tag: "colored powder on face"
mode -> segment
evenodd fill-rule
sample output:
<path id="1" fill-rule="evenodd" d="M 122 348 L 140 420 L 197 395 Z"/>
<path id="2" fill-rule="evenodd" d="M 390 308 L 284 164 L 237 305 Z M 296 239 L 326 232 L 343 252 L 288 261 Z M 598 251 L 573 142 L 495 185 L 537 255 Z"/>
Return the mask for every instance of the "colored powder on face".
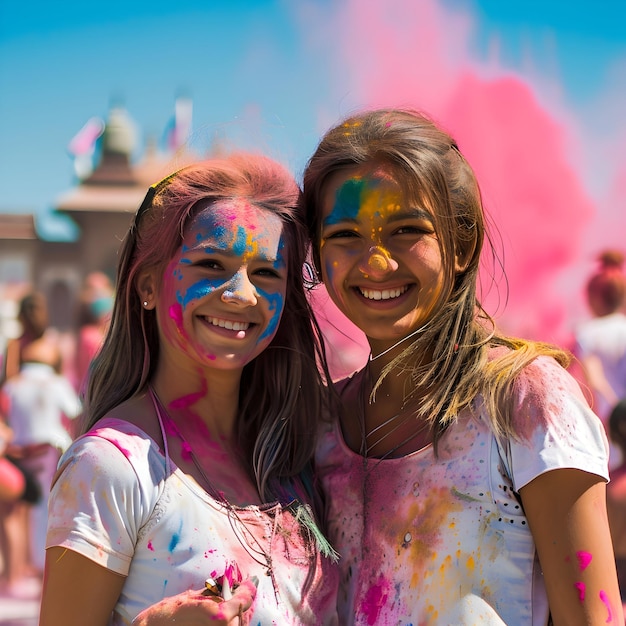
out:
<path id="1" fill-rule="evenodd" d="M 178 329 L 182 329 L 182 307 L 179 303 L 178 305 L 171 305 L 168 312 L 170 317 L 174 322 Z"/>
<path id="2" fill-rule="evenodd" d="M 387 270 L 389 265 L 387 258 L 381 254 L 375 253 L 370 257 L 368 264 L 372 271 L 376 271 L 381 272 Z"/>
<path id="3" fill-rule="evenodd" d="M 176 297 L 181 306 L 181 324 L 182 322 L 182 308 L 184 308 L 191 302 L 207 296 L 218 288 L 223 284 L 223 280 L 215 280 L 203 279 L 190 286 L 185 293 L 177 292 Z"/>
<path id="4" fill-rule="evenodd" d="M 325 225 L 330 225 L 338 223 L 344 220 L 352 220 L 356 218 L 360 210 L 361 202 L 361 195 L 365 184 L 363 180 L 358 178 L 348 180 L 340 187 L 336 194 L 336 199 L 331 213 L 325 220 Z"/>
<path id="5" fill-rule="evenodd" d="M 599 596 L 601 600 L 605 605 L 607 609 L 608 613 L 607 620 L 606 618 L 605 623 L 609 623 L 613 621 L 613 614 L 609 598 L 604 590 L 599 591 Z"/>
<path id="6" fill-rule="evenodd" d="M 283 295 L 279 293 L 273 294 L 259 290 L 260 295 L 269 302 L 269 310 L 273 312 L 267 327 L 258 339 L 261 340 L 269 336 L 271 336 L 275 333 L 281 317 L 284 305 L 284 300 Z"/>
<path id="7" fill-rule="evenodd" d="M 582 571 L 588 567 L 592 559 L 592 555 L 590 553 L 583 551 L 578 551 L 576 554 L 579 563 L 580 571 Z"/>
<path id="8" fill-rule="evenodd" d="M 582 603 L 583 602 L 585 598 L 586 585 L 582 582 L 576 582 L 575 584 L 574 582 L 574 586 L 578 591 L 579 595 L 579 599 Z"/>
<path id="9" fill-rule="evenodd" d="M 237 229 L 236 237 L 233 243 L 232 247 L 235 254 L 239 256 L 243 256 L 251 247 L 248 245 L 246 229 L 242 226 L 239 226 Z"/>

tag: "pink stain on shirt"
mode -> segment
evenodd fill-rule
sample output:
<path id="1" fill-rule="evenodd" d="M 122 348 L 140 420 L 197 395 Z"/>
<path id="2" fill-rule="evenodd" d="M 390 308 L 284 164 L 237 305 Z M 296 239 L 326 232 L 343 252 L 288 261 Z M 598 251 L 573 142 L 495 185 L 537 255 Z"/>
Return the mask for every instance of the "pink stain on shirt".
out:
<path id="1" fill-rule="evenodd" d="M 580 571 L 582 571 L 588 567 L 592 559 L 592 555 L 590 553 L 583 551 L 578 551 L 576 554 L 579 563 Z"/>
<path id="2" fill-rule="evenodd" d="M 606 619 L 605 623 L 609 623 L 613 621 L 613 616 L 610 601 L 605 591 L 603 589 L 598 593 L 601 600 L 605 605 L 607 609 L 608 613 L 607 619 Z"/>
<path id="3" fill-rule="evenodd" d="M 150 551 L 154 551 L 154 547 L 151 540 L 149 540 L 147 546 L 147 547 Z"/>
<path id="4" fill-rule="evenodd" d="M 361 605 L 361 612 L 366 616 L 368 625 L 372 626 L 377 624 L 380 611 L 387 599 L 389 583 L 381 576 L 378 582 L 368 590 Z"/>
<path id="5" fill-rule="evenodd" d="M 581 582 L 576 582 L 575 584 L 574 582 L 574 587 L 578 590 L 580 603 L 581 602 L 583 602 L 585 598 L 585 594 L 586 588 L 585 583 Z"/>
<path id="6" fill-rule="evenodd" d="M 132 458 L 132 452 L 120 443 L 118 439 L 110 434 L 108 431 L 105 437 L 107 439 L 116 446 L 125 457 L 129 459 Z M 98 428 L 95 432 L 97 434 L 101 433 Z"/>

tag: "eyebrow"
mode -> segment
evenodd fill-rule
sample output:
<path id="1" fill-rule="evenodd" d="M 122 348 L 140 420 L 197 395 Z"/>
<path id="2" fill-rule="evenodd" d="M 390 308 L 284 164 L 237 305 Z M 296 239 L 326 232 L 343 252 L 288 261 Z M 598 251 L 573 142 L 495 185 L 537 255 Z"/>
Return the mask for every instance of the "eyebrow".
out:
<path id="1" fill-rule="evenodd" d="M 433 223 L 433 215 L 425 209 L 414 207 L 402 210 L 391 214 L 388 219 L 390 223 L 401 221 L 405 219 L 419 219 L 426 220 Z M 346 223 L 358 225 L 359 220 L 352 217 L 343 217 L 339 219 L 333 218 L 331 221 L 331 216 L 329 214 L 322 222 L 322 227 L 332 226 L 338 223 L 346 224 Z"/>
<path id="2" fill-rule="evenodd" d="M 236 258 L 243 255 L 235 251 L 231 245 L 227 245 L 223 248 L 213 245 L 205 245 L 206 239 L 203 243 L 195 243 L 193 246 L 183 245 L 181 249 L 182 254 L 211 254 L 229 258 Z M 286 266 L 285 254 L 279 249 L 277 256 L 270 257 L 257 254 L 254 256 L 263 263 L 265 262 L 273 264 L 279 263 Z"/>

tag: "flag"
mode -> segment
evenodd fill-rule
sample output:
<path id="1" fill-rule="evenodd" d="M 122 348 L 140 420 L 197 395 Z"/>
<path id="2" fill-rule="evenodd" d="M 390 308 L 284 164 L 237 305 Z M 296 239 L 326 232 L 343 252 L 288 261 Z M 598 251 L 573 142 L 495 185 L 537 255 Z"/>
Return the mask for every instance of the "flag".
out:
<path id="1" fill-rule="evenodd" d="M 175 110 L 174 114 L 167 124 L 165 131 L 165 143 L 168 150 L 175 152 L 187 143 L 191 134 L 192 114 L 192 102 L 189 98 L 178 97 L 175 103 Z"/>
<path id="2" fill-rule="evenodd" d="M 92 116 L 71 140 L 67 148 L 74 161 L 74 169 L 77 177 L 81 180 L 87 177 L 93 170 L 93 158 L 97 141 L 103 133 L 105 128 L 105 122 L 100 118 Z"/>

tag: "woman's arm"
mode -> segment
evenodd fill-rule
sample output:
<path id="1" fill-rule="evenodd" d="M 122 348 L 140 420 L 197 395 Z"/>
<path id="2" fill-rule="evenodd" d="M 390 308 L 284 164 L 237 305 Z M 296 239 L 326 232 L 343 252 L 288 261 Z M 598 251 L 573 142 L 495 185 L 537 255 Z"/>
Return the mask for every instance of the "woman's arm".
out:
<path id="1" fill-rule="evenodd" d="M 575 469 L 557 469 L 542 474 L 520 489 L 520 495 L 537 550 L 545 581 L 552 618 L 555 626 L 601 625 L 622 626 L 624 621 L 606 509 L 606 485 L 602 477 Z"/>
<path id="2" fill-rule="evenodd" d="M 91 626 L 106 626 L 121 592 L 125 578 L 99 565 L 87 558 L 73 551 L 60 547 L 51 547 L 46 552 L 46 556 L 39 626 L 83 626 L 87 623 Z"/>
<path id="3" fill-rule="evenodd" d="M 74 551 L 59 547 L 52 547 L 47 550 L 39 626 L 106 626 L 120 595 L 125 578 L 99 565 Z M 157 626 L 175 623 L 180 626 L 195 626 L 209 623 L 215 626 L 244 624 L 240 619 L 251 606 L 256 594 L 256 585 L 250 580 L 241 584 L 227 601 L 222 598 L 211 597 L 202 591 L 190 591 L 166 598 L 145 610 L 133 621 L 133 626 Z"/>

